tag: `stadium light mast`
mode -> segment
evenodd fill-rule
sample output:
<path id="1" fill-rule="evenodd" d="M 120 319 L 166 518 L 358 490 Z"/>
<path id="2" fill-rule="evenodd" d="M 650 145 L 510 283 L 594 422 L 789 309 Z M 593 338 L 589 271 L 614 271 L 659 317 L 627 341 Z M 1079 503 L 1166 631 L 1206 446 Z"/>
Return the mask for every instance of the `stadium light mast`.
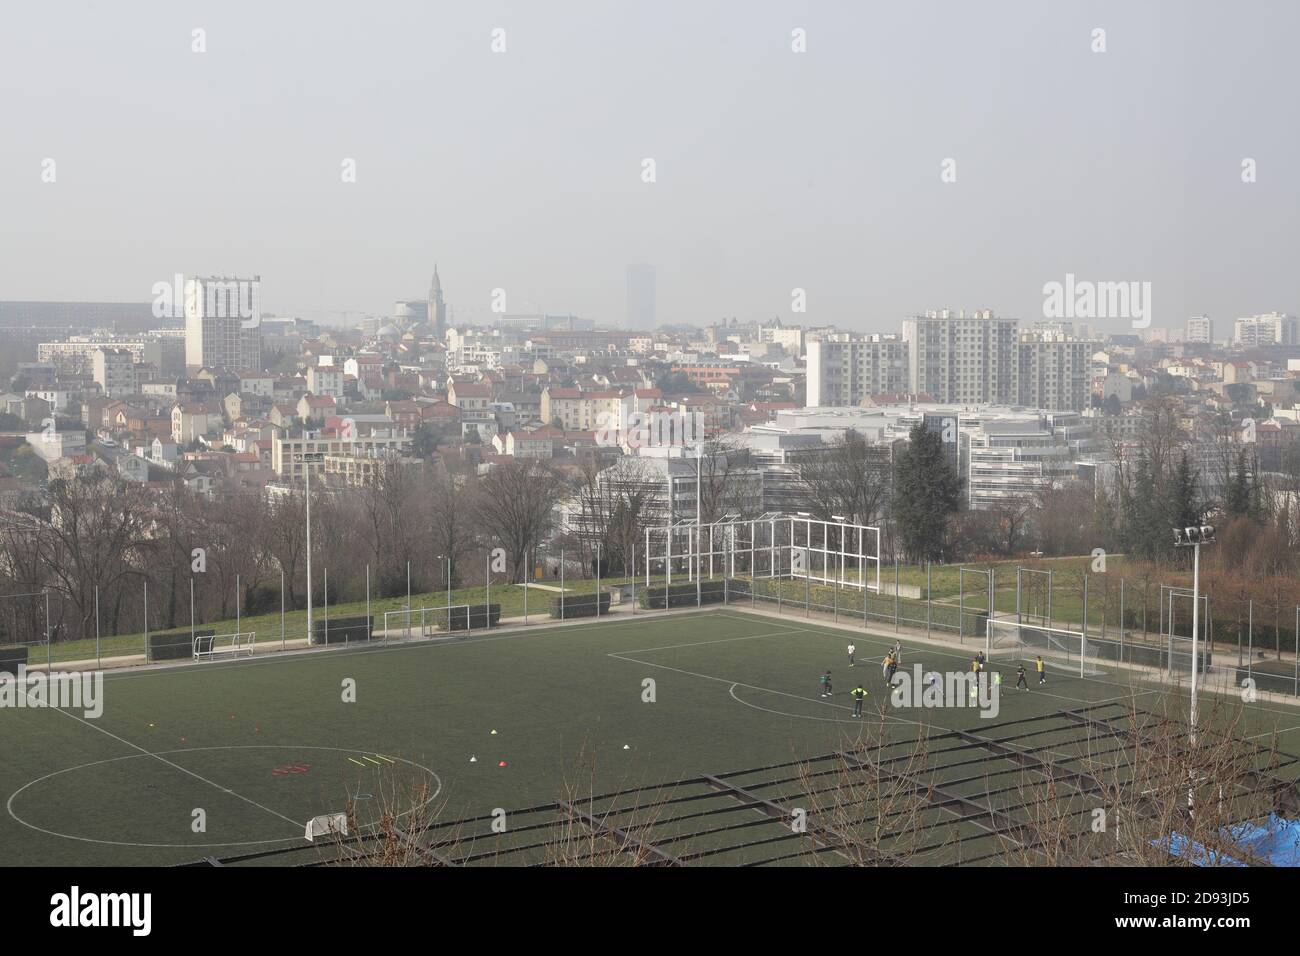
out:
<path id="1" fill-rule="evenodd" d="M 312 572 L 311 561 L 312 557 L 310 504 L 311 500 L 310 487 L 310 464 L 323 461 L 324 455 L 320 453 L 303 453 L 294 456 L 295 460 L 304 464 L 305 491 L 306 503 L 305 513 L 306 535 L 306 566 L 307 632 L 309 646 L 312 642 L 313 609 L 312 604 Z"/>
<path id="2" fill-rule="evenodd" d="M 1201 544 L 1213 544 L 1215 540 L 1215 530 L 1211 525 L 1173 529 L 1176 547 L 1192 547 L 1194 556 L 1192 643 L 1192 662 L 1189 724 L 1190 728 L 1190 742 L 1195 746 L 1198 711 L 1197 700 L 1199 659 L 1198 651 L 1199 609 L 1199 556 Z"/>

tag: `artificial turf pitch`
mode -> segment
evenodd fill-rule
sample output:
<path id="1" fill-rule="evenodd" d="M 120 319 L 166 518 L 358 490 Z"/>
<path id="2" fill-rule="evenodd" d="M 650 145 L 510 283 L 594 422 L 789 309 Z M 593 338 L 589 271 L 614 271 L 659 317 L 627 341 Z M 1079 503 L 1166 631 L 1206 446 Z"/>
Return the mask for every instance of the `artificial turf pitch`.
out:
<path id="1" fill-rule="evenodd" d="M 894 638 L 728 609 L 638 616 L 582 624 L 474 634 L 470 637 L 111 673 L 104 678 L 104 712 L 97 720 L 53 709 L 0 709 L 0 800 L 0 863 L 7 865 L 163 865 L 304 844 L 303 827 L 312 816 L 342 809 L 350 796 L 363 800 L 397 780 L 424 785 L 441 818 L 485 817 L 496 808 L 529 808 L 559 799 L 567 781 L 595 793 L 771 765 L 836 750 L 858 730 L 847 691 L 859 680 L 870 691 L 869 710 L 888 697 L 878 663 Z M 1053 667 L 1046 686 L 1015 691 L 1012 662 L 997 661 L 1006 676 L 995 722 L 973 708 L 890 710 L 902 740 L 924 722 L 932 731 L 969 730 L 1154 691 L 1120 671 L 1086 680 Z M 1300 711 L 1277 704 L 1251 708 L 1246 733 L 1282 732 L 1282 749 L 1300 752 Z M 904 641 L 904 666 L 964 670 L 974 649 Z M 833 671 L 835 697 L 820 697 L 819 677 Z M 856 643 L 858 666 L 848 668 L 845 647 Z M 654 680 L 654 702 L 646 702 L 646 678 Z M 355 682 L 355 702 L 344 701 L 348 681 Z M 195 833 L 195 811 L 202 809 L 205 827 Z"/>

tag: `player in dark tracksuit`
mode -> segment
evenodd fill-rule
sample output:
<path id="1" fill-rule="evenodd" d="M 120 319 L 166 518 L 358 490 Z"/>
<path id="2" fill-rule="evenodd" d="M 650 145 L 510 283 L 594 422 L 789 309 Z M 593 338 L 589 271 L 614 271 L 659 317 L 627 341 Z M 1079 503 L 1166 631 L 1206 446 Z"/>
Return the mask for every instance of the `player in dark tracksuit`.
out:
<path id="1" fill-rule="evenodd" d="M 1023 664 L 1019 664 L 1017 672 L 1017 689 L 1028 689 L 1025 669 Z"/>
<path id="2" fill-rule="evenodd" d="M 832 685 L 831 671 L 827 670 L 820 680 L 821 689 L 822 691 L 821 696 L 822 698 L 833 696 Z"/>

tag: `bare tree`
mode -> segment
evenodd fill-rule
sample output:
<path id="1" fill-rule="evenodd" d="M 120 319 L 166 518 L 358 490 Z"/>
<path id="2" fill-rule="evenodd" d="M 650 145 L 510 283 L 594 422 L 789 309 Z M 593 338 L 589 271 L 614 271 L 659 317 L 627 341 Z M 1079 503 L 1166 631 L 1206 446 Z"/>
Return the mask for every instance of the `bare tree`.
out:
<path id="1" fill-rule="evenodd" d="M 821 520 L 835 520 L 838 515 L 852 524 L 875 525 L 881 517 L 889 499 L 892 473 L 892 451 L 890 447 L 869 444 L 863 436 L 850 429 L 837 441 L 823 448 L 801 453 L 795 466 L 808 496 L 810 511 Z"/>
<path id="2" fill-rule="evenodd" d="M 553 526 L 553 509 L 564 494 L 564 482 L 549 463 L 535 459 L 518 459 L 495 466 L 481 481 L 475 509 L 477 524 L 488 546 L 505 548 L 515 581 L 521 578 L 529 552 L 535 550 Z"/>

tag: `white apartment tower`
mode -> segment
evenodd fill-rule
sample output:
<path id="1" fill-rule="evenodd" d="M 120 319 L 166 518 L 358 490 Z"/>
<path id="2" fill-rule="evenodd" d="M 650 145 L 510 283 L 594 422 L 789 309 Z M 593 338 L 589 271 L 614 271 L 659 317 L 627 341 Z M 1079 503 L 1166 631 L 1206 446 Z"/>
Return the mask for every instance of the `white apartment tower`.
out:
<path id="1" fill-rule="evenodd" d="M 1210 317 L 1203 315 L 1191 317 L 1187 320 L 1185 330 L 1185 341 L 1189 343 L 1214 344 L 1214 322 Z"/>
<path id="2" fill-rule="evenodd" d="M 1254 316 L 1238 318 L 1234 324 L 1234 342 L 1244 347 L 1261 347 L 1273 345 L 1295 345 L 1300 335 L 1300 321 L 1296 317 L 1276 312 Z"/>
<path id="3" fill-rule="evenodd" d="M 928 393 L 934 402 L 954 404 L 1015 404 L 1018 397 L 1017 369 L 1018 361 L 1017 320 L 995 317 L 991 310 L 980 310 L 970 314 L 941 310 L 907 318 L 903 324 L 903 335 L 908 351 L 910 392 Z"/>
<path id="4" fill-rule="evenodd" d="M 185 362 L 188 367 L 261 370 L 262 366 L 260 316 L 260 276 L 247 279 L 224 277 L 195 277 L 185 285 Z"/>
<path id="5" fill-rule="evenodd" d="M 1091 390 L 1091 357 L 1101 346 L 1100 342 L 1082 340 L 1072 337 L 1029 333 L 1021 336 L 1017 346 L 1017 395 L 1015 404 L 1052 412 L 1080 412 L 1089 406 Z"/>
<path id="6" fill-rule="evenodd" d="M 134 356 L 130 349 L 106 347 L 98 348 L 92 355 L 93 380 L 100 386 L 104 397 L 117 398 L 135 394 L 137 389 L 137 377 Z"/>
<path id="7" fill-rule="evenodd" d="M 899 394 L 908 392 L 908 346 L 899 335 L 856 336 L 846 333 L 838 333 L 807 341 L 807 405 L 812 406 L 836 406 L 859 405 L 864 398 L 885 393 Z"/>

